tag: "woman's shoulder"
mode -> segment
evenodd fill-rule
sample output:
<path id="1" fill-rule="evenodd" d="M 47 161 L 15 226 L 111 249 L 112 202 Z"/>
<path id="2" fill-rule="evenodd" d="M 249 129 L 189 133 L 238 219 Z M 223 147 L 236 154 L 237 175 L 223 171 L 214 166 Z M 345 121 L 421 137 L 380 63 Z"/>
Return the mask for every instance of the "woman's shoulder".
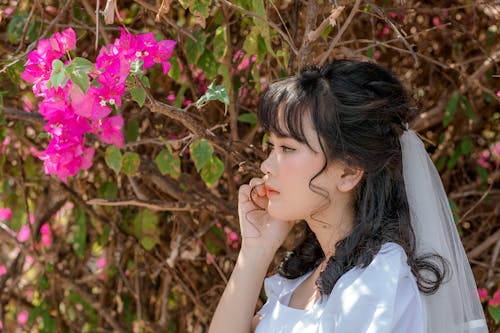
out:
<path id="1" fill-rule="evenodd" d="M 373 257 L 372 261 L 366 267 L 355 267 L 345 273 L 338 280 L 332 292 L 346 291 L 347 293 L 354 292 L 358 292 L 360 287 L 364 290 L 380 291 L 395 288 L 404 279 L 408 278 L 413 281 L 415 279 L 407 262 L 407 256 L 402 246 L 393 242 L 388 242 L 383 244 L 378 252 Z"/>
<path id="2" fill-rule="evenodd" d="M 370 331 L 423 332 L 422 324 L 425 320 L 425 312 L 423 308 L 423 304 L 416 281 L 407 262 L 407 256 L 402 246 L 396 243 L 391 242 L 383 244 L 368 266 L 362 267 L 356 267 L 347 272 L 339 279 L 334 287 L 327 303 L 326 316 L 332 320 L 340 331 L 348 331 L 365 332 Z M 409 327 L 418 327 L 414 330 L 408 330 Z M 357 329 L 351 330 L 355 325 Z"/>

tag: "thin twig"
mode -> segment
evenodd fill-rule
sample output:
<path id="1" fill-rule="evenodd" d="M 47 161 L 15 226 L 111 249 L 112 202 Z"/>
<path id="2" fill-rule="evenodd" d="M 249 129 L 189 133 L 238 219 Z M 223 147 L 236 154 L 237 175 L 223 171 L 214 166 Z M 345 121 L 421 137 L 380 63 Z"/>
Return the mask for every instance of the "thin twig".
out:
<path id="1" fill-rule="evenodd" d="M 97 198 L 86 201 L 86 203 L 90 205 L 111 206 L 135 206 L 142 207 L 157 211 L 192 211 L 198 208 L 190 203 L 170 202 L 162 202 L 158 200 L 148 200 L 148 201 L 137 199 L 117 199 L 113 200 L 109 199 L 102 199 Z"/>
<path id="2" fill-rule="evenodd" d="M 330 45 L 330 46 L 323 56 L 319 63 L 321 67 L 326 61 L 327 60 L 341 38 L 343 34 L 347 29 L 354 17 L 361 3 L 361 0 L 356 0 L 351 11 L 348 16 L 346 20 L 334 38 Z"/>
<path id="3" fill-rule="evenodd" d="M 298 53 L 299 52 L 294 43 L 289 37 L 289 36 L 280 29 L 278 25 L 271 21 L 270 21 L 266 18 L 264 18 L 257 14 L 240 7 L 226 0 L 218 0 L 227 6 L 231 8 L 235 9 L 244 14 L 258 19 L 265 23 L 275 30 L 276 32 L 282 36 L 282 37 L 287 43 L 292 51 L 297 55 Z"/>

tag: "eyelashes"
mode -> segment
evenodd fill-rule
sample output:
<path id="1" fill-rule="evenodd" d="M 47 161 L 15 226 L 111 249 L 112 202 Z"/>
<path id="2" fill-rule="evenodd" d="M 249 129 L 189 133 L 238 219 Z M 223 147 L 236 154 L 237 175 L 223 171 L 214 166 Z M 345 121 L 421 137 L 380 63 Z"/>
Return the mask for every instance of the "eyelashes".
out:
<path id="1" fill-rule="evenodd" d="M 290 152 L 295 151 L 295 149 L 282 145 L 278 147 L 282 149 L 282 152 L 286 153 Z M 267 142 L 270 152 L 271 151 L 273 150 L 275 146 L 271 142 Z"/>

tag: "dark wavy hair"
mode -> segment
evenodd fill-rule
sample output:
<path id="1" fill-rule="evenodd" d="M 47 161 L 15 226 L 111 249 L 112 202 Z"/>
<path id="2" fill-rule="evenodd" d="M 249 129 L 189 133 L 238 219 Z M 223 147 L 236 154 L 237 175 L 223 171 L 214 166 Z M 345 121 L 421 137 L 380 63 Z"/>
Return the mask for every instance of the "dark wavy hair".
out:
<path id="1" fill-rule="evenodd" d="M 309 182 L 310 189 L 325 198 L 325 208 L 330 202 L 328 191 L 311 182 L 324 171 L 330 161 L 340 161 L 350 166 L 364 170 L 363 177 L 353 191 L 354 226 L 349 234 L 335 244 L 335 254 L 327 259 L 313 231 L 307 225 L 302 242 L 286 255 L 278 269 L 279 274 L 288 278 L 296 278 L 314 269 L 326 258 L 328 262 L 315 283 L 322 295 L 330 294 L 337 280 L 352 267 L 366 267 L 385 242 L 394 242 L 402 246 L 407 255 L 409 265 L 416 279 L 420 291 L 426 294 L 434 294 L 447 274 L 447 264 L 444 258 L 434 253 L 417 256 L 414 232 L 411 225 L 409 208 L 404 183 L 402 168 L 402 154 L 399 139 L 405 129 L 403 123 L 412 121 L 416 115 L 416 110 L 400 81 L 387 69 L 373 63 L 351 60 L 337 60 L 322 67 L 305 67 L 298 75 L 273 83 L 261 97 L 258 109 L 258 118 L 265 131 L 280 136 L 290 137 L 309 146 L 302 127 L 305 115 L 310 114 L 326 162 L 323 167 Z"/>

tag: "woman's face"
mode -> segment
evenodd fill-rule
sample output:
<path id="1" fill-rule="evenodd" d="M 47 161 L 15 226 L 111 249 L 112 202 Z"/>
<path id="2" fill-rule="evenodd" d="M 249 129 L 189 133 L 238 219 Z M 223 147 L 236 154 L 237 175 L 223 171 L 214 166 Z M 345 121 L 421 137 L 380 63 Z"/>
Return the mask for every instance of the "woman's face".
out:
<path id="1" fill-rule="evenodd" d="M 290 137 L 280 138 L 271 133 L 269 137 L 269 146 L 270 152 L 268 157 L 261 165 L 261 170 L 265 175 L 264 179 L 266 186 L 276 190 L 268 195 L 268 212 L 273 218 L 290 221 L 306 219 L 326 202 L 324 196 L 314 192 L 310 189 L 309 182 L 323 167 L 325 159 L 318 140 L 316 132 L 309 117 L 303 122 L 303 128 L 307 141 L 314 151 L 305 143 L 301 143 Z M 312 187 L 319 186 L 321 194 L 326 188 L 333 203 L 335 199 L 335 183 L 340 177 L 342 171 L 331 162 L 328 168 L 312 181 Z"/>

